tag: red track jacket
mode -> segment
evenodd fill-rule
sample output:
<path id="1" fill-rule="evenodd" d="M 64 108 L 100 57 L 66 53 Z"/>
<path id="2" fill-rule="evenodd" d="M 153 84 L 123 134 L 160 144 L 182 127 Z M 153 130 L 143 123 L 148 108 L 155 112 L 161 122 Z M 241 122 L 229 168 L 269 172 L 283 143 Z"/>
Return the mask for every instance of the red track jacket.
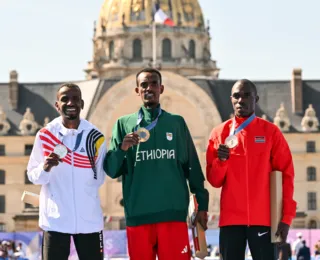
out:
<path id="1" fill-rule="evenodd" d="M 229 132 L 232 125 L 232 120 L 228 120 L 213 130 L 210 137 L 207 149 L 207 164 L 206 169 L 207 179 L 212 186 L 218 188 L 222 187 L 220 203 L 220 221 L 219 226 L 236 225 L 256 225 L 271 226 L 270 201 L 270 175 L 271 171 L 276 170 L 281 171 L 283 175 L 283 215 L 282 222 L 290 225 L 296 213 L 296 203 L 293 199 L 294 170 L 291 153 L 284 137 L 278 127 L 271 123 L 260 118 L 256 117 L 247 127 L 237 134 L 239 144 L 234 148 L 230 149 L 230 156 L 228 160 L 221 162 L 217 156 L 217 150 L 220 144 L 224 144 L 225 140 L 229 135 Z M 246 119 L 240 118 L 236 118 L 236 128 Z"/>

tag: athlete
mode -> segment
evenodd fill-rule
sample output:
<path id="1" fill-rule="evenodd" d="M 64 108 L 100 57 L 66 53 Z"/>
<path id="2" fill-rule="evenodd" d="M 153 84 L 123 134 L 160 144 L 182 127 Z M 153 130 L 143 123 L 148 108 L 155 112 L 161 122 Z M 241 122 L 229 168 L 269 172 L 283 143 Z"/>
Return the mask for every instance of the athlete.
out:
<path id="1" fill-rule="evenodd" d="M 80 112 L 84 104 L 79 86 L 71 83 L 61 85 L 57 93 L 56 110 L 62 115 L 49 123 L 37 133 L 27 169 L 27 174 L 30 181 L 37 185 L 41 185 L 39 215 L 39 226 L 43 230 L 42 259 L 47 260 L 67 260 L 70 252 L 70 239 L 72 235 L 80 260 L 103 260 L 103 216 L 97 189 L 103 184 L 106 175 L 103 169 L 103 162 L 106 152 L 106 145 L 104 136 L 89 122 L 80 118 Z"/>
<path id="2" fill-rule="evenodd" d="M 285 242 L 288 234 L 289 228 L 296 212 L 296 203 L 293 199 L 294 184 L 294 171 L 291 152 L 285 139 L 278 127 L 271 123 L 255 116 L 255 108 L 259 98 L 256 87 L 251 81 L 244 79 L 236 82 L 232 88 L 231 99 L 235 117 L 221 124 L 212 131 L 207 148 L 207 165 L 206 169 L 207 179 L 213 187 L 218 188 L 222 187 L 220 209 L 220 250 L 223 260 L 244 260 L 247 240 L 253 259 L 276 260 L 275 244 L 271 243 L 270 188 L 270 173 L 274 170 L 281 171 L 283 179 L 283 215 L 276 234 Z"/>
<path id="3" fill-rule="evenodd" d="M 196 219 L 206 230 L 207 226 L 208 193 L 204 186 L 204 178 L 196 151 L 186 123 L 181 116 L 168 113 L 162 109 L 159 103 L 159 98 L 164 90 L 160 72 L 153 69 L 145 69 L 136 74 L 136 94 L 141 97 L 143 104 L 138 112 L 119 118 L 114 127 L 110 147 L 104 163 L 104 169 L 110 177 L 115 178 L 122 176 L 123 184 L 123 195 L 126 220 L 129 254 L 131 260 L 155 260 L 157 255 L 159 260 L 173 259 L 178 260 L 187 260 L 191 259 L 188 235 L 188 230 L 186 221 L 187 217 L 189 200 L 189 192 L 188 183 L 192 193 L 195 194 L 198 204 L 198 212 Z"/>

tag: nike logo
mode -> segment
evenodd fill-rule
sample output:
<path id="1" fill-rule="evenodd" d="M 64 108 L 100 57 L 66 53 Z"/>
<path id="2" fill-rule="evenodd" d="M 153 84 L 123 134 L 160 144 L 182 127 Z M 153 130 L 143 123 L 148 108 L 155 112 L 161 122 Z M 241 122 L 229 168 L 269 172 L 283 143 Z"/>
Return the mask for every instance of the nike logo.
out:
<path id="1" fill-rule="evenodd" d="M 259 231 L 258 236 L 260 237 L 268 233 L 269 232 L 260 233 Z"/>

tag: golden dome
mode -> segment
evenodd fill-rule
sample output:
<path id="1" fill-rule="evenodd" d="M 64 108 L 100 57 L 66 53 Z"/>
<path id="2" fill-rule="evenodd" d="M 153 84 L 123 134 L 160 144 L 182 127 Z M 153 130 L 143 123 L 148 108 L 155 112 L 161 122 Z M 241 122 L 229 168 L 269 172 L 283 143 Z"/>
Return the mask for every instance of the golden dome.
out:
<path id="1" fill-rule="evenodd" d="M 153 6 L 156 1 L 160 2 L 160 7 L 174 22 L 176 26 L 191 27 L 203 27 L 204 25 L 202 11 L 200 6 L 197 0 L 105 0 L 100 12 L 99 23 L 100 27 L 108 29 L 116 27 L 126 26 L 130 27 L 150 25 L 153 19 Z"/>

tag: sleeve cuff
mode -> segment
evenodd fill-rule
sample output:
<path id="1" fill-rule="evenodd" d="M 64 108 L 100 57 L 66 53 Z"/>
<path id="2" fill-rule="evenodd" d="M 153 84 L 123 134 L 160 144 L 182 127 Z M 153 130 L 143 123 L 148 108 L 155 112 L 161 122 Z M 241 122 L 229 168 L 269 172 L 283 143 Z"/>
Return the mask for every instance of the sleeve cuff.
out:
<path id="1" fill-rule="evenodd" d="M 290 226 L 291 226 L 293 218 L 295 217 L 292 216 L 287 215 L 283 216 L 283 217 L 281 221 L 282 222 Z"/>
<path id="2" fill-rule="evenodd" d="M 127 152 L 122 150 L 121 147 L 121 143 L 116 150 L 116 152 L 117 154 L 122 156 L 125 157 L 127 153 Z"/>
<path id="3" fill-rule="evenodd" d="M 227 162 L 228 160 L 223 161 L 218 158 L 215 158 L 213 161 L 213 163 L 219 165 L 221 167 L 226 167 L 227 166 Z"/>
<path id="4" fill-rule="evenodd" d="M 196 195 L 196 199 L 198 204 L 198 211 L 208 211 L 209 198 L 209 194 L 207 190 L 205 188 L 204 193 L 203 193 L 199 196 Z"/>

